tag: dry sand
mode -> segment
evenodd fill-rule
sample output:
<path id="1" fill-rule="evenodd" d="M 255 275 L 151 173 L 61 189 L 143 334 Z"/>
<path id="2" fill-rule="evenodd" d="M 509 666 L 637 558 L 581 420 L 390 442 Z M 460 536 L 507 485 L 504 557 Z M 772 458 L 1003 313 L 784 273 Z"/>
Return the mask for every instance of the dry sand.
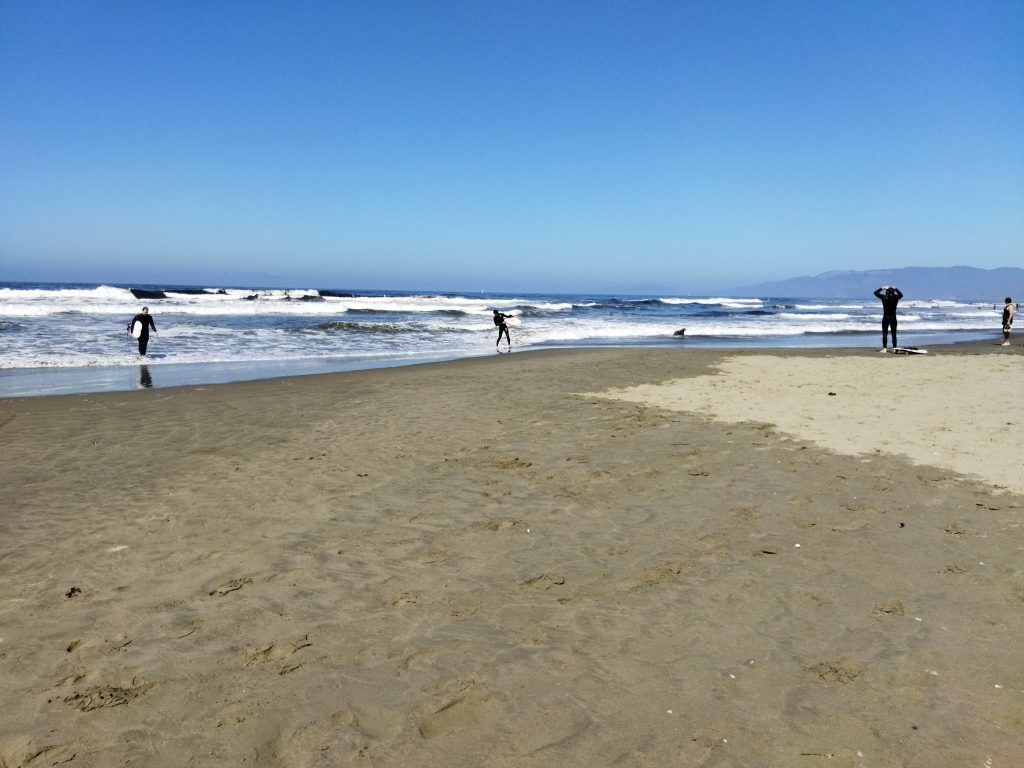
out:
<path id="1" fill-rule="evenodd" d="M 865 351 L 741 353 L 689 350 L 590 350 L 506 355 L 454 363 L 216 386 L 0 401 L 0 766 L 713 766 L 1016 767 L 1024 762 L 1024 498 L 1021 486 L 1021 394 L 1024 349 L 976 345 L 905 359 Z"/>
<path id="2" fill-rule="evenodd" d="M 891 356 L 893 362 L 879 361 L 863 355 L 821 359 L 772 355 L 748 355 L 725 357 L 709 375 L 615 390 L 605 394 L 618 399 L 703 415 L 723 422 L 765 422 L 798 439 L 812 441 L 833 451 L 882 459 L 888 455 L 902 455 L 919 464 L 929 464 L 976 477 L 996 486 L 1024 494 L 1024 382 L 1024 366 L 1017 355 L 985 355 L 965 360 L 963 355 Z"/>

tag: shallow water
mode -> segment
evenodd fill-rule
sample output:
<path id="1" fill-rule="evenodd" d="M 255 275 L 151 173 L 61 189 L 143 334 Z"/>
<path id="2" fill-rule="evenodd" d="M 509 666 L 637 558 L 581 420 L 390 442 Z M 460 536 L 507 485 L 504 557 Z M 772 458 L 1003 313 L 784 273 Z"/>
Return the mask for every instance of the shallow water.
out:
<path id="1" fill-rule="evenodd" d="M 493 354 L 496 331 L 491 316 L 494 309 L 516 316 L 521 323 L 511 328 L 514 349 L 591 346 L 802 347 L 871 347 L 880 344 L 878 300 L 829 300 L 764 297 L 641 297 L 585 295 L 529 295 L 335 291 L 225 287 L 141 286 L 161 297 L 139 299 L 128 286 L 0 283 L 0 397 L 172 386 L 389 366 Z M 904 299 L 900 306 L 900 343 L 909 347 L 982 338 L 998 326 L 998 306 Z M 144 365 L 127 330 L 128 323 L 145 303 L 157 324 Z"/>

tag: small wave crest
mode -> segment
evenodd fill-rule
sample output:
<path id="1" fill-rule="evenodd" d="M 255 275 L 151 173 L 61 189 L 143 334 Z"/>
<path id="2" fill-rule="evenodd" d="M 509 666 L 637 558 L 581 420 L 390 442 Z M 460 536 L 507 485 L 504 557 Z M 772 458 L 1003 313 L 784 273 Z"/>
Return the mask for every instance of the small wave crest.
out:
<path id="1" fill-rule="evenodd" d="M 400 324 L 347 321 L 330 321 L 323 323 L 316 324 L 308 328 L 291 329 L 300 332 L 304 332 L 308 330 L 332 333 L 340 331 L 344 332 L 349 331 L 364 334 L 398 334 L 407 332 L 408 328 Z"/>
<path id="2" fill-rule="evenodd" d="M 764 302 L 762 299 L 750 298 L 733 298 L 725 297 L 695 298 L 679 298 L 670 297 L 657 300 L 663 303 L 673 305 L 717 305 L 737 309 L 748 307 L 756 307 L 763 306 Z"/>

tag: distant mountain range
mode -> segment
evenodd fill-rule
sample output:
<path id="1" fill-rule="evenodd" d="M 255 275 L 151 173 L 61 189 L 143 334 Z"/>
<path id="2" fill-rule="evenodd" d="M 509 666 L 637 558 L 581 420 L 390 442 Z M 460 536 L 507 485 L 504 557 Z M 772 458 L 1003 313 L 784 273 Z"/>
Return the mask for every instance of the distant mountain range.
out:
<path id="1" fill-rule="evenodd" d="M 863 298 L 872 294 L 875 289 L 886 284 L 897 286 L 907 298 L 921 300 L 937 299 L 1001 303 L 1007 295 L 1017 301 L 1024 300 L 1024 269 L 1007 267 L 988 270 L 968 267 L 929 268 L 925 267 L 905 267 L 887 270 L 847 271 L 832 271 L 813 276 L 796 277 L 785 280 L 742 286 L 730 291 L 735 295 L 783 297 L 826 298 Z"/>

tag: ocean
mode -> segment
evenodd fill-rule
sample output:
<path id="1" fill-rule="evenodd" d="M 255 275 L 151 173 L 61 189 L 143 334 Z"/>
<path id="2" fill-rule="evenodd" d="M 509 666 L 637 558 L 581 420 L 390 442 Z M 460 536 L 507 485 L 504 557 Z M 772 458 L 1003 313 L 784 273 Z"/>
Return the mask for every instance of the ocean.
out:
<path id="1" fill-rule="evenodd" d="M 213 383 L 299 374 L 372 368 L 495 354 L 494 309 L 519 317 L 521 324 L 511 327 L 513 350 L 607 346 L 734 347 L 880 347 L 880 302 L 872 296 L 851 300 L 778 297 L 684 296 L 649 297 L 581 294 L 418 293 L 414 292 L 193 286 L 0 283 L 0 397 L 62 394 Z M 1001 306 L 905 297 L 899 306 L 900 345 L 921 347 L 998 335 Z M 149 357 L 139 358 L 136 343 L 125 330 L 130 320 L 146 304 L 159 330 L 150 340 Z"/>

